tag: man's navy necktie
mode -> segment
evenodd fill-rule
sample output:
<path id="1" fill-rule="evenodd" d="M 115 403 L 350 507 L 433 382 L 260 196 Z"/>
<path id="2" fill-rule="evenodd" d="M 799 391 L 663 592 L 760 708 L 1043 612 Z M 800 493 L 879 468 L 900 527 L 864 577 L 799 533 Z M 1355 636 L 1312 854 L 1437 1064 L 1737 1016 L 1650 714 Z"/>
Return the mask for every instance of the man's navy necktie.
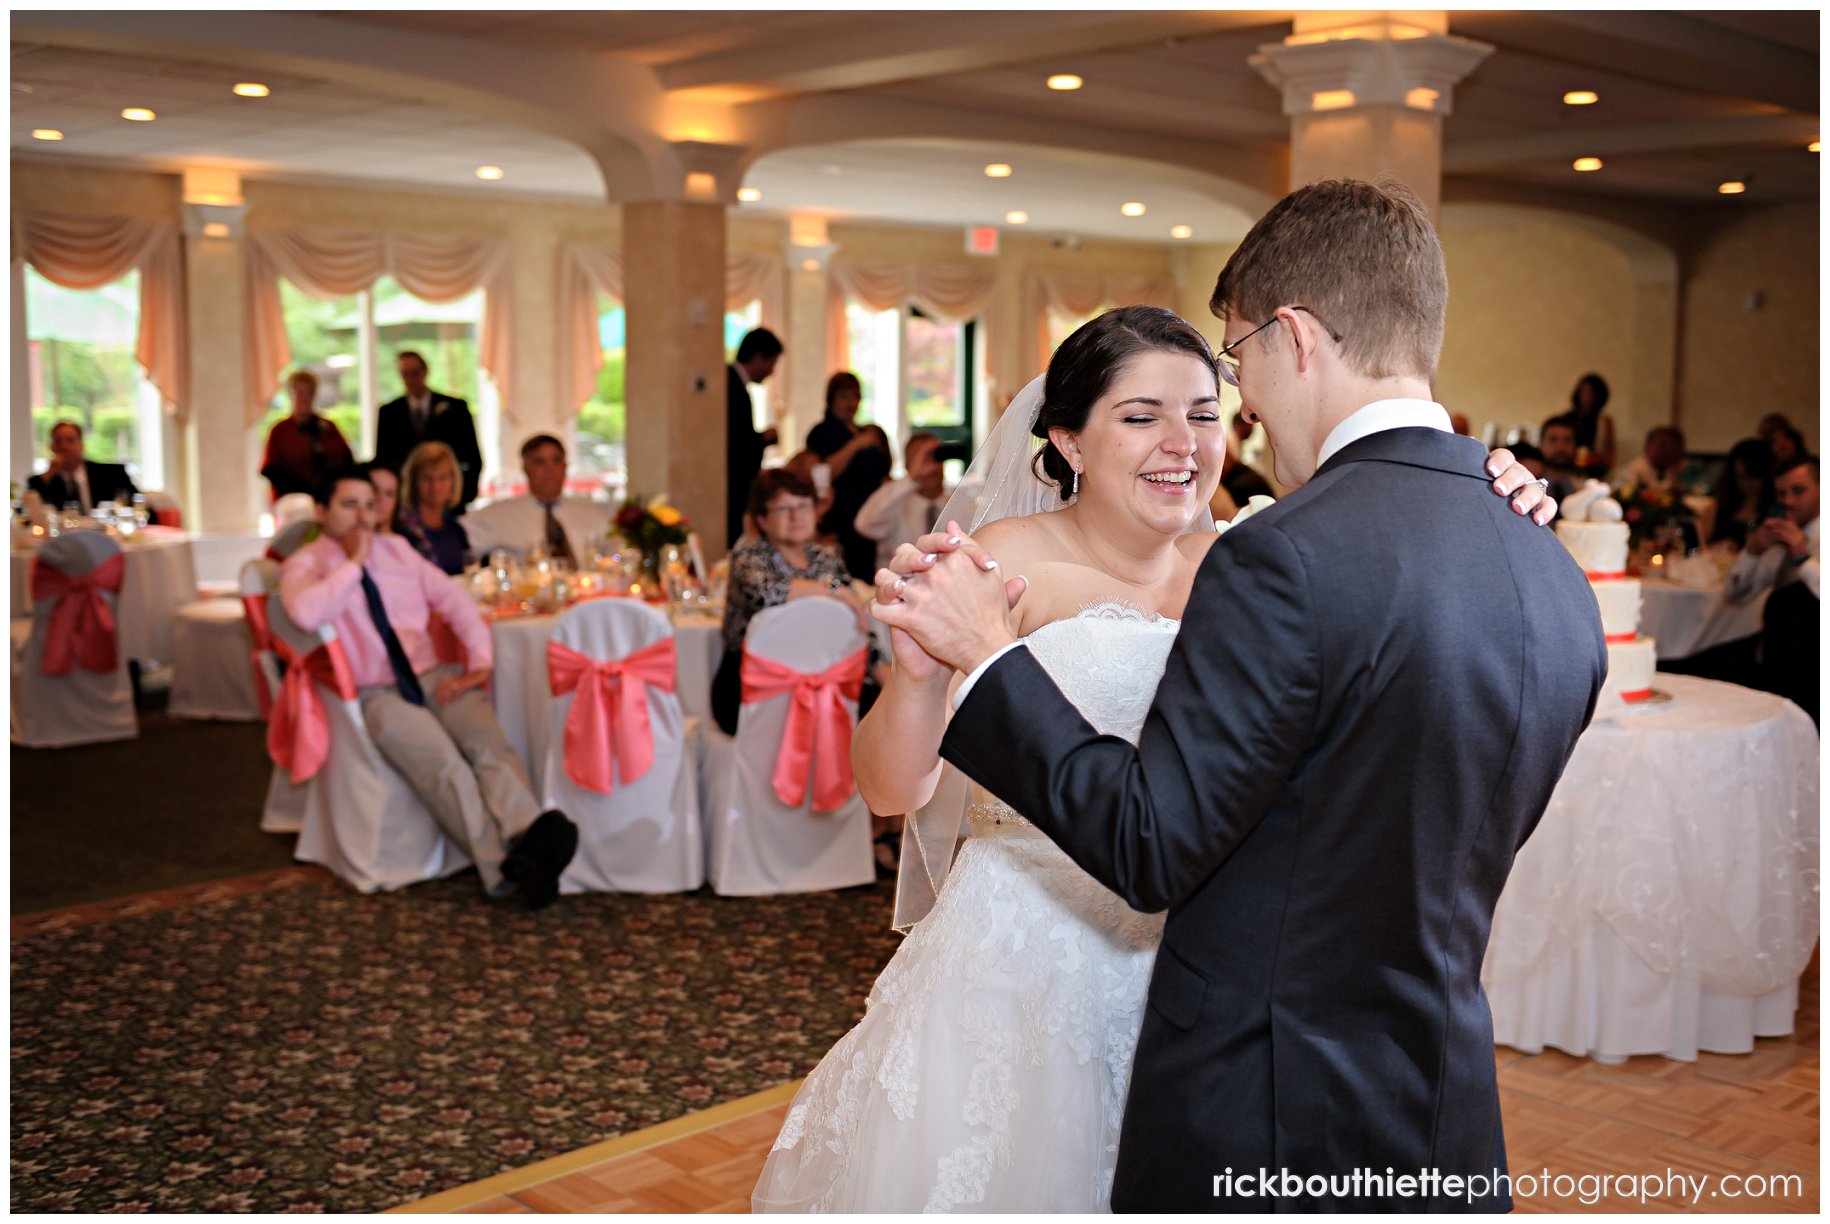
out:
<path id="1" fill-rule="evenodd" d="M 361 571 L 361 583 L 371 616 L 384 643 L 400 695 L 410 703 L 423 707 L 426 703 L 424 694 L 407 656 L 389 620 L 378 587 L 364 567 Z"/>

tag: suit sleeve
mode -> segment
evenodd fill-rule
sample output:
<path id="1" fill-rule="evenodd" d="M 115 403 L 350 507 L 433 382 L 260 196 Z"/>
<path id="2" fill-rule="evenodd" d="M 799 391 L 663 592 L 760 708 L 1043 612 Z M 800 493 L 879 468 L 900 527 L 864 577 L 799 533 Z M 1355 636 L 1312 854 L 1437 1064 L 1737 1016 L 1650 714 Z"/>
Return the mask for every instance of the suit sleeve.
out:
<path id="1" fill-rule="evenodd" d="M 482 459 L 473 417 L 466 401 L 453 400 L 453 411 L 462 413 L 463 427 L 462 436 L 454 439 L 453 448 L 459 461 L 463 479 L 463 503 L 467 505 L 476 499 L 480 482 Z"/>
<path id="2" fill-rule="evenodd" d="M 1094 731 L 1027 650 L 1012 650 L 985 672 L 951 719 L 940 754 L 1040 827 L 1077 863 L 1137 909 L 1153 912 L 1173 906 L 1196 890 L 1248 835 L 1270 807 L 1312 735 L 1320 687 L 1315 613 L 1301 561 L 1287 538 L 1273 527 L 1230 533 L 1212 548 L 1197 577 L 1183 624 L 1138 745 Z"/>

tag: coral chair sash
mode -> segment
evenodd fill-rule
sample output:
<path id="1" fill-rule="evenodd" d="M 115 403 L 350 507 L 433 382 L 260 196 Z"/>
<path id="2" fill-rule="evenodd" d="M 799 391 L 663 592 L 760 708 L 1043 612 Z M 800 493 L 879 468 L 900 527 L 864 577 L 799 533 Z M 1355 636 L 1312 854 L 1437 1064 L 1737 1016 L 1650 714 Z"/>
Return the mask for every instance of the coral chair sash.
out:
<path id="1" fill-rule="evenodd" d="M 279 699 L 273 708 L 267 738 L 270 756 L 278 766 L 286 770 L 295 785 L 314 777 L 327 759 L 330 740 L 329 721 L 316 685 L 322 683 L 342 700 L 353 700 L 358 693 L 340 641 L 327 642 L 302 657 L 275 639 L 274 648 L 287 667 Z"/>
<path id="2" fill-rule="evenodd" d="M 56 599 L 50 618 L 41 667 L 45 675 L 68 675 L 79 665 L 93 673 L 111 673 L 118 665 L 115 618 L 101 592 L 119 593 L 124 576 L 125 558 L 118 553 L 82 576 L 73 576 L 38 559 L 33 564 L 31 588 L 35 600 Z"/>
<path id="3" fill-rule="evenodd" d="M 648 711 L 648 687 L 675 692 L 677 668 L 675 639 L 664 638 L 619 660 L 595 660 L 556 642 L 546 644 L 551 693 L 556 697 L 576 692 L 564 729 L 564 772 L 583 789 L 607 795 L 614 789 L 616 775 L 626 785 L 642 777 L 651 767 L 654 755 L 653 732 Z"/>
<path id="4" fill-rule="evenodd" d="M 853 718 L 841 698 L 859 699 L 867 665 L 867 650 L 862 648 L 822 672 L 805 674 L 745 650 L 741 663 L 742 701 L 749 705 L 791 692 L 792 698 L 772 780 L 777 798 L 785 804 L 799 807 L 812 783 L 814 812 L 835 811 L 844 804 L 855 786 L 850 761 Z"/>

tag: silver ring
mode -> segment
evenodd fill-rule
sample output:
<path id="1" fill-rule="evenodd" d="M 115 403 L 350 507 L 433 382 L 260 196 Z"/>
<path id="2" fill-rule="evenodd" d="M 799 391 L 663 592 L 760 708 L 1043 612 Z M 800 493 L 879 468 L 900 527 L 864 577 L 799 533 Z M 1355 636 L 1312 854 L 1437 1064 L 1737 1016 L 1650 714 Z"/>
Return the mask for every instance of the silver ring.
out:
<path id="1" fill-rule="evenodd" d="M 1539 477 L 1536 481 L 1542 488 L 1548 491 L 1550 484 L 1550 479 L 1547 477 Z"/>

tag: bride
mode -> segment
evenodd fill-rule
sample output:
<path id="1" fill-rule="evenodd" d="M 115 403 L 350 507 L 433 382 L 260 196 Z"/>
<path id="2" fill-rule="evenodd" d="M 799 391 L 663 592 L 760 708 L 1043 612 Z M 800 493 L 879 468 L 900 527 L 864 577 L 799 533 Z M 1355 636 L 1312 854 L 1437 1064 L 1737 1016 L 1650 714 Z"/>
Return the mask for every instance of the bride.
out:
<path id="1" fill-rule="evenodd" d="M 1038 830 L 988 794 L 943 771 L 937 753 L 959 678 L 896 631 L 893 676 L 856 735 L 853 761 L 861 790 L 874 812 L 914 812 L 898 894 L 899 927 L 915 894 L 934 901 L 875 983 L 864 1019 L 829 1052 L 799 1090 L 753 1194 L 754 1211 L 1102 1211 L 1107 1208 L 1132 1057 L 1163 917 L 1135 912 L 1078 868 Z M 1146 306 L 1109 311 L 1079 328 L 1057 350 L 1046 373 L 1013 401 L 940 522 L 957 521 L 1014 575 L 1013 627 L 1065 694 L 1100 733 L 1138 740 L 1199 564 L 1218 534 L 1207 511 L 1225 451 L 1214 356 L 1201 332 L 1167 310 Z M 1515 466 L 1494 487 L 1515 490 L 1523 513 L 1542 495 Z M 963 810 L 969 837 L 947 873 Z"/>

